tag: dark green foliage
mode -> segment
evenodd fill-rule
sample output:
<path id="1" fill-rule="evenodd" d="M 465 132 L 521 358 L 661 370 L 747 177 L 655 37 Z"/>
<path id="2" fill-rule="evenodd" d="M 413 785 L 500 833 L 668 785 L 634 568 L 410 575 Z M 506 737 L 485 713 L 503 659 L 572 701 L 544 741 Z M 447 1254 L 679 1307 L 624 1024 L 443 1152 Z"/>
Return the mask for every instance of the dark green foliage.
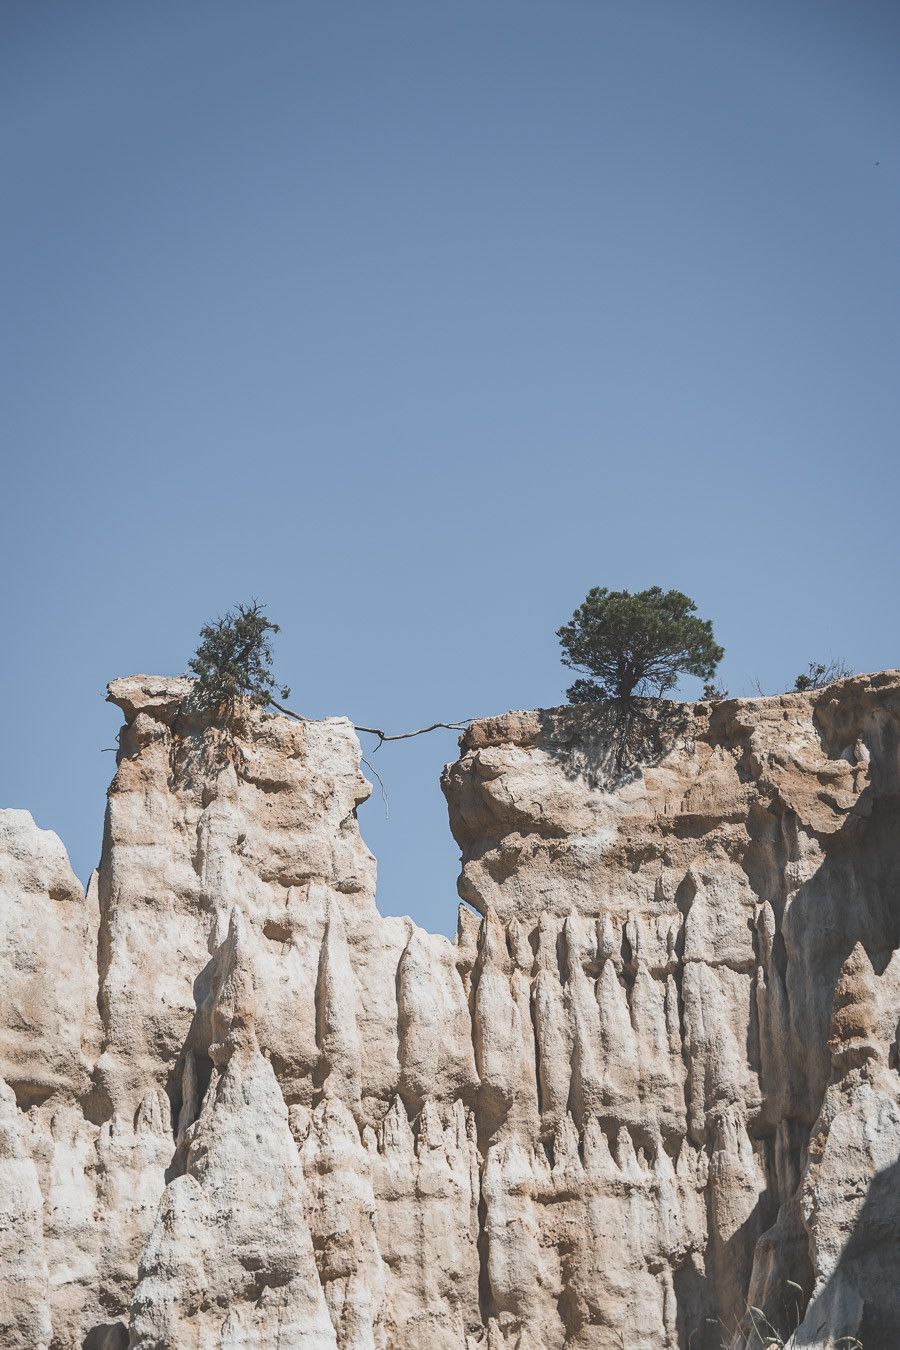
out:
<path id="1" fill-rule="evenodd" d="M 599 684 L 592 680 L 579 677 L 567 690 L 567 697 L 571 703 L 598 703 L 608 701 L 609 696 Z"/>
<path id="2" fill-rule="evenodd" d="M 565 666 L 585 672 L 589 678 L 580 678 L 566 691 L 572 703 L 612 699 L 627 703 L 637 697 L 660 697 L 675 686 L 680 674 L 690 674 L 709 682 L 725 652 L 714 640 L 711 621 L 696 618 L 696 604 L 681 592 L 653 587 L 639 593 L 593 588 L 568 623 L 558 630 Z"/>
<path id="3" fill-rule="evenodd" d="M 708 681 L 704 683 L 702 696 L 704 700 L 712 702 L 717 702 L 725 700 L 729 697 L 729 691 L 720 684 L 714 681 Z"/>
<path id="4" fill-rule="evenodd" d="M 711 681 L 724 652 L 714 640 L 711 622 L 696 618 L 696 604 L 681 592 L 653 587 L 637 594 L 594 587 L 569 622 L 558 630 L 565 665 L 587 673 L 571 685 L 566 694 L 572 703 L 607 703 L 612 719 L 610 730 L 615 740 L 615 769 L 620 774 L 631 759 L 645 758 L 649 748 L 658 755 L 679 731 L 679 719 L 674 705 L 656 703 L 651 710 L 643 700 L 660 698 L 675 686 L 680 674 L 691 674 L 705 681 L 704 696 L 723 695 Z"/>
<path id="5" fill-rule="evenodd" d="M 269 636 L 279 633 L 279 625 L 265 618 L 264 606 L 255 600 L 247 605 L 240 605 L 201 629 L 199 646 L 188 667 L 195 678 L 191 699 L 197 708 L 213 711 L 225 719 L 232 719 L 240 702 L 263 707 L 271 701 L 278 687 L 271 673 L 272 657 Z M 289 698 L 290 690 L 285 686 L 278 692 L 281 698 Z"/>
<path id="6" fill-rule="evenodd" d="M 826 663 L 810 663 L 806 672 L 797 676 L 794 685 L 794 691 L 801 692 L 822 688 L 835 681 L 846 678 L 854 673 L 843 661 L 833 660 Z"/>

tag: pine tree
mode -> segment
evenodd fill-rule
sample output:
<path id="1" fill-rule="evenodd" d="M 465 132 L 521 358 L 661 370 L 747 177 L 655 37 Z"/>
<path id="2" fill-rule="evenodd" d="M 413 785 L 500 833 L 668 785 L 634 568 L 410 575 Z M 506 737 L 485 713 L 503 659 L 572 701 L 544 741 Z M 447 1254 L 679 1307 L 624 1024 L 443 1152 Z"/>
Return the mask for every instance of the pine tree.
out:
<path id="1" fill-rule="evenodd" d="M 265 606 L 254 600 L 247 604 L 241 604 L 201 628 L 199 645 L 188 666 L 195 678 L 192 700 L 196 707 L 214 712 L 224 720 L 232 720 L 241 702 L 256 706 L 267 706 L 277 689 L 281 698 L 290 697 L 290 689 L 285 686 L 279 689 L 271 672 L 272 660 L 270 636 L 279 633 L 279 625 L 270 621 L 264 614 Z"/>
<path id="2" fill-rule="evenodd" d="M 709 683 L 725 652 L 714 640 L 711 621 L 697 618 L 695 602 L 681 592 L 653 587 L 638 593 L 595 587 L 557 634 L 563 650 L 562 662 L 572 669 L 585 672 L 566 692 L 572 703 L 614 701 L 618 709 L 618 734 L 617 769 L 623 769 L 638 711 L 638 698 L 661 697 L 676 686 L 679 676 L 687 673 Z"/>

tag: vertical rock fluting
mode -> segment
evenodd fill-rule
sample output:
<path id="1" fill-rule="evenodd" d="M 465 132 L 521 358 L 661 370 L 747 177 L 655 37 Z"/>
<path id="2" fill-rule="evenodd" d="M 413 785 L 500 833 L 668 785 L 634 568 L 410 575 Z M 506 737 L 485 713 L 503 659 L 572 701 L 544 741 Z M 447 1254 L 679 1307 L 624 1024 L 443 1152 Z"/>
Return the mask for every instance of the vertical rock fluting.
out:
<path id="1" fill-rule="evenodd" d="M 462 906 L 455 944 L 375 910 L 374 863 L 357 830 L 356 810 L 370 793 L 347 720 L 301 723 L 254 713 L 228 735 L 190 712 L 185 680 L 130 677 L 109 687 L 125 716 L 99 871 L 84 895 L 58 841 L 20 812 L 0 812 L 3 1029 L 0 1038 L 0 1342 L 49 1350 L 263 1346 L 422 1350 L 763 1346 L 780 1336 L 816 1350 L 853 1335 L 871 1350 L 899 1342 L 900 1100 L 896 1037 L 900 1003 L 900 832 L 897 817 L 900 676 L 847 680 L 820 693 L 676 708 L 651 762 L 613 782 L 603 719 L 590 707 L 512 714 L 473 725 L 443 781 L 460 850 Z"/>

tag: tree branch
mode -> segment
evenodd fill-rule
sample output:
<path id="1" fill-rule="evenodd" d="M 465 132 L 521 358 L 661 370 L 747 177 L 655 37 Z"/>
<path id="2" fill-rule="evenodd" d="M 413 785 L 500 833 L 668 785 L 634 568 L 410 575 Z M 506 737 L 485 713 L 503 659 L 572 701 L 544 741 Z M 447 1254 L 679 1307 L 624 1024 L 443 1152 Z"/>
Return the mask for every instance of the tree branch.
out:
<path id="1" fill-rule="evenodd" d="M 422 728 L 406 732 L 394 734 L 389 734 L 381 729 L 367 727 L 352 723 L 356 731 L 377 736 L 379 738 L 375 750 L 379 749 L 384 742 L 403 740 L 426 734 L 438 729 L 461 730 L 467 729 L 475 719 L 468 718 L 455 722 L 447 722 L 439 721 Z M 315 719 L 307 718 L 280 704 L 273 698 L 269 697 L 268 703 L 281 713 L 301 722 L 308 722 Z"/>
<path id="2" fill-rule="evenodd" d="M 438 729 L 466 730 L 474 719 L 470 718 L 457 722 L 436 722 L 423 728 L 396 734 L 388 734 L 380 729 L 364 727 L 354 723 L 355 731 L 376 735 L 379 739 L 378 744 L 375 749 L 379 749 L 384 742 L 404 740 L 428 733 Z"/>
<path id="3" fill-rule="evenodd" d="M 389 818 L 389 808 L 387 796 L 383 781 L 375 768 L 367 758 L 363 755 L 361 763 L 367 767 L 377 781 L 380 789 L 386 818 Z"/>

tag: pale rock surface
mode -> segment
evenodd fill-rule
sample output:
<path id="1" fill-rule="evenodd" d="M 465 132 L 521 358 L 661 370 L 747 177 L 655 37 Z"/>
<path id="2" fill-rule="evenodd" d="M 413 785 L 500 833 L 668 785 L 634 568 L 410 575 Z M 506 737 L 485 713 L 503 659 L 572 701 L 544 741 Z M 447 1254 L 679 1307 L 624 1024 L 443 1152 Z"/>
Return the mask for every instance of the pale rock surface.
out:
<path id="1" fill-rule="evenodd" d="M 0 893 L 5 901 L 0 908 L 0 1001 L 4 1010 L 0 1031 L 0 1074 L 13 1089 L 21 1106 L 39 1102 L 61 1090 L 75 1097 L 88 1090 L 100 1032 L 96 1006 L 97 974 L 96 957 L 97 903 L 95 886 L 87 895 L 72 871 L 64 847 L 56 834 L 38 828 L 26 810 L 1 810 L 0 815 Z"/>
<path id="2" fill-rule="evenodd" d="M 299 1350 L 324 1350 L 337 1344 L 317 1272 L 307 1215 L 307 1197 L 302 1165 L 289 1125 L 288 1111 L 270 1062 L 260 1051 L 254 1030 L 255 990 L 238 911 L 234 911 L 213 1011 L 212 1075 L 198 1119 L 186 1129 L 184 1171 L 167 1185 L 141 1260 L 132 1309 L 130 1345 L 137 1350 L 151 1350 L 158 1345 L 229 1350 L 266 1344 L 295 1346 Z"/>
<path id="3" fill-rule="evenodd" d="M 658 744 L 645 747 L 643 767 L 615 780 L 603 709 L 580 707 L 507 715 L 473 724 L 443 780 L 463 867 L 456 942 L 376 912 L 373 861 L 359 834 L 355 812 L 369 794 L 352 725 L 342 718 L 306 723 L 252 712 L 228 736 L 191 710 L 184 679 L 137 676 L 113 682 L 109 695 L 125 714 L 98 872 L 84 895 L 57 840 L 19 811 L 0 812 L 0 993 L 0 1344 L 65 1350 L 339 1346 L 340 1350 L 594 1350 L 767 1345 L 778 1335 L 811 1350 L 857 1335 L 867 1350 L 900 1345 L 900 1081 L 896 1048 L 900 1007 L 900 676 L 890 671 L 803 695 L 673 707 Z"/>
<path id="4" fill-rule="evenodd" d="M 52 1333 L 49 1300 L 49 1276 L 43 1229 L 43 1200 L 36 1167 L 29 1154 L 14 1092 L 7 1084 L 0 1082 L 0 1344 L 8 1348 L 20 1347 L 24 1350 L 48 1350 Z"/>

